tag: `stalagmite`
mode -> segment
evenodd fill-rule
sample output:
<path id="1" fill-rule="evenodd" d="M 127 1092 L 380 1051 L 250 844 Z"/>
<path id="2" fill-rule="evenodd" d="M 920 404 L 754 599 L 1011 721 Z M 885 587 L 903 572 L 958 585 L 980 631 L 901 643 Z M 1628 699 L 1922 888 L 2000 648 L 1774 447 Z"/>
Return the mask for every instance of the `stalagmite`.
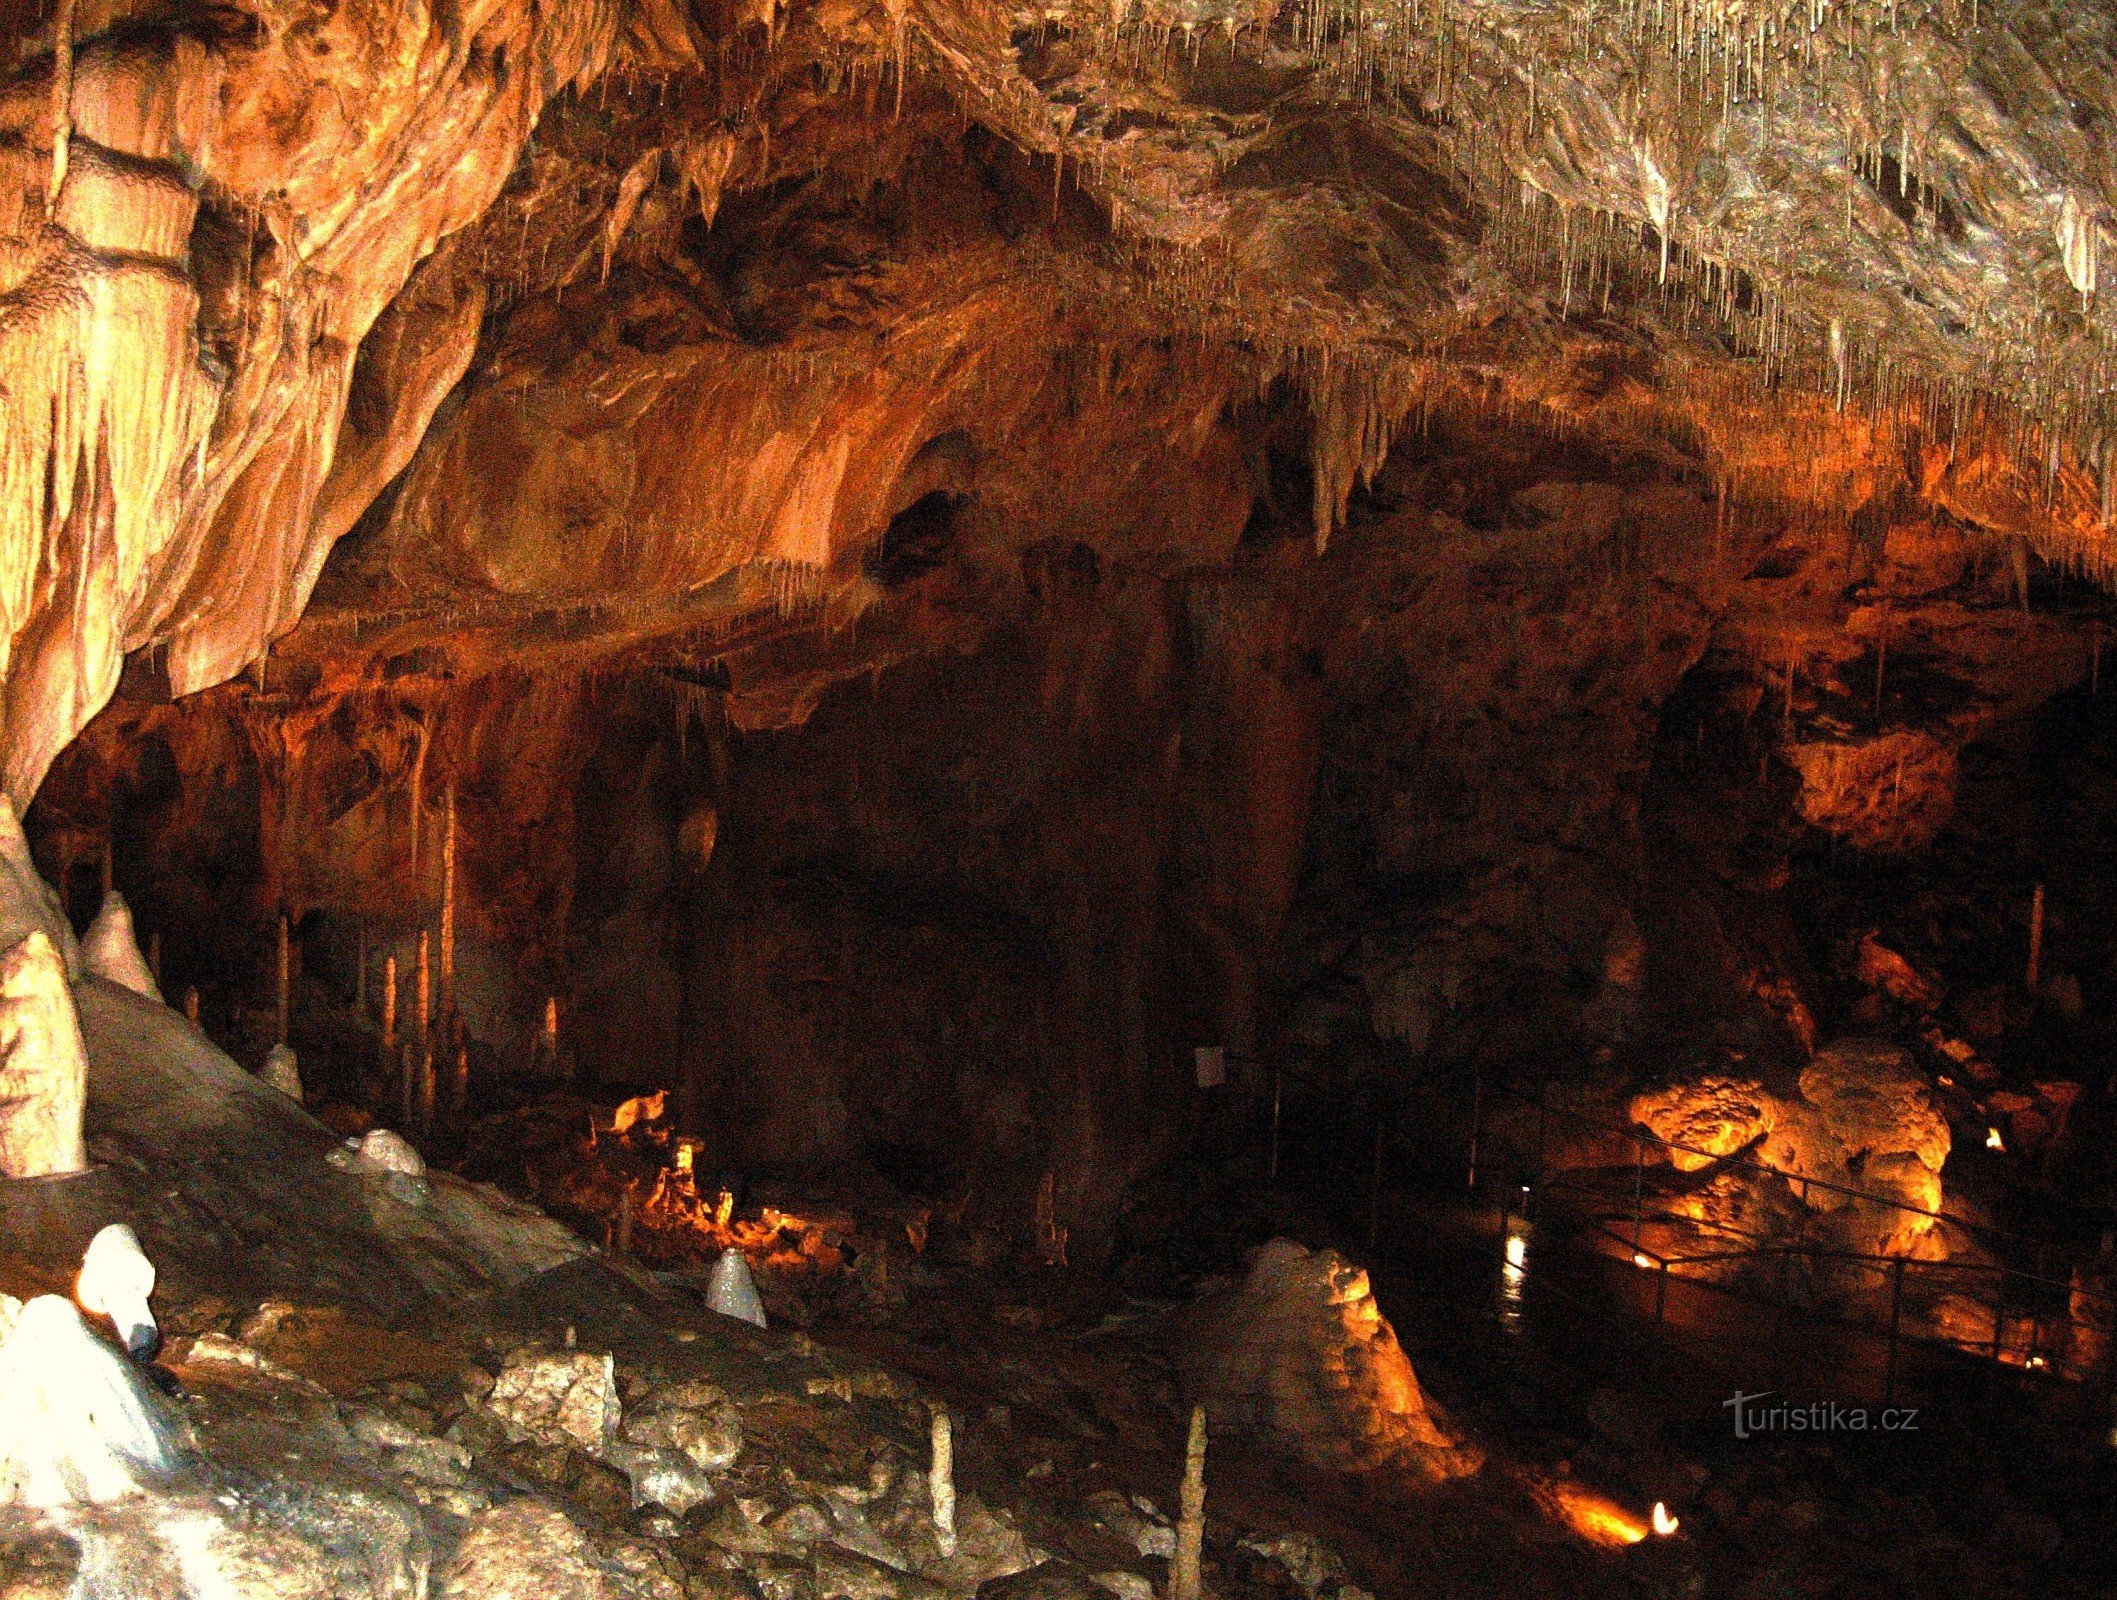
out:
<path id="1" fill-rule="evenodd" d="M 53 1294 L 31 1299 L 0 1346 L 0 1503 L 41 1508 L 113 1502 L 148 1488 L 156 1477 L 173 1472 L 181 1462 L 176 1427 L 164 1418 L 137 1370 L 91 1331 L 72 1302 Z"/>
<path id="2" fill-rule="evenodd" d="M 728 1248 L 722 1252 L 710 1275 L 706 1301 L 713 1311 L 762 1328 L 767 1326 L 766 1315 L 745 1259 L 740 1249 Z"/>
<path id="3" fill-rule="evenodd" d="M 397 1043 L 398 978 L 396 957 L 393 953 L 385 958 L 383 984 L 382 1042 L 386 1054 L 394 1051 Z"/>
<path id="4" fill-rule="evenodd" d="M 305 1102 L 296 1053 L 289 1045 L 275 1044 L 267 1053 L 259 1073 L 262 1081 L 299 1105 Z"/>
<path id="5" fill-rule="evenodd" d="M 418 1048 L 423 1052 L 430 1052 L 432 1017 L 432 982 L 430 960 L 430 940 L 428 932 L 423 929 L 420 934 L 417 955 L 415 999 L 415 1023 Z"/>
<path id="6" fill-rule="evenodd" d="M 47 885 L 36 869 L 12 801 L 0 794 L 0 949 L 12 947 L 33 931 L 44 933 L 60 956 L 70 981 L 81 972 L 81 957 L 70 923 L 55 892 Z"/>
<path id="7" fill-rule="evenodd" d="M 1184 1476 L 1181 1487 L 1176 1549 L 1170 1567 L 1169 1600 L 1201 1600 L 1201 1563 L 1205 1510 L 1206 1411 L 1203 1405 L 1194 1405 L 1190 1421 Z"/>
<path id="8" fill-rule="evenodd" d="M 138 1359 L 150 1359 L 160 1344 L 159 1330 L 149 1304 L 158 1275 L 133 1229 L 125 1224 L 109 1224 L 96 1234 L 84 1255 L 76 1282 L 75 1299 L 83 1310 L 109 1318 L 125 1348 Z"/>
<path id="9" fill-rule="evenodd" d="M 2033 992 L 2039 985 L 2045 922 L 2045 891 L 2043 885 L 2037 884 L 2033 891 L 2030 922 L 2029 950 L 2026 974 L 2027 987 Z"/>
<path id="10" fill-rule="evenodd" d="M 288 1041 L 290 1032 L 291 992 L 291 948 L 289 918 L 283 913 L 278 920 L 275 969 L 276 1027 L 276 1042 L 284 1044 Z"/>
<path id="11" fill-rule="evenodd" d="M 33 931 L 0 957 L 0 1177 L 24 1179 L 80 1172 L 87 1165 L 83 1133 L 87 1068 L 85 1052 L 64 968 L 49 937 Z"/>
<path id="12" fill-rule="evenodd" d="M 183 1012 L 187 1021 L 195 1028 L 200 1024 L 200 995 L 196 986 L 187 986 L 184 997 Z"/>
<path id="13" fill-rule="evenodd" d="M 140 955 L 131 911 L 126 901 L 116 890 L 105 892 L 100 909 L 81 941 L 82 963 L 87 972 L 159 1002 L 162 997 L 149 964 Z"/>
<path id="14" fill-rule="evenodd" d="M 440 925 L 439 975 L 442 1010 L 445 1015 L 453 1009 L 456 937 L 457 819 L 457 789 L 452 779 L 446 791 L 443 846 L 443 894 Z"/>
<path id="15" fill-rule="evenodd" d="M 946 1410 L 936 1405 L 931 1418 L 931 1456 L 930 1485 L 933 1522 L 937 1545 L 944 1559 L 955 1557 L 958 1547 L 956 1524 L 956 1496 L 953 1478 L 952 1429 L 951 1420 Z"/>

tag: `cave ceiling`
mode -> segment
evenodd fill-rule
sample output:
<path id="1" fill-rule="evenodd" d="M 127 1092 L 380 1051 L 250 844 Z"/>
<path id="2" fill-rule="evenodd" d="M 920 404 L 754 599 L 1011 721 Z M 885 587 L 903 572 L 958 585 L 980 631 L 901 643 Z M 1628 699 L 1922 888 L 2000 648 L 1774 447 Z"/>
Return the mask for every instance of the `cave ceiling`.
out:
<path id="1" fill-rule="evenodd" d="M 183 695 L 253 669 L 283 696 L 644 652 L 705 688 L 726 690 L 730 653 L 746 662 L 742 717 L 798 718 L 817 684 L 974 629 L 981 581 L 1045 540 L 1151 566 L 1228 560 L 1265 492 L 1262 462 L 1294 413 L 1313 482 L 1296 514 L 1315 561 L 1399 427 L 1445 407 L 1596 443 L 1756 516 L 1823 523 L 1914 504 L 2101 577 L 2107 570 L 2110 306 L 2098 280 L 2117 193 L 2117 7 L 2009 0 L 1424 0 L 1006 6 L 987 0 L 317 0 L 200 4 L 80 0 L 0 7 L 12 60 L 0 111 L 0 604 L 6 788 L 26 800 L 56 753 L 115 691 Z M 884 543 L 933 497 L 953 508 L 946 581 L 904 583 L 938 562 Z"/>

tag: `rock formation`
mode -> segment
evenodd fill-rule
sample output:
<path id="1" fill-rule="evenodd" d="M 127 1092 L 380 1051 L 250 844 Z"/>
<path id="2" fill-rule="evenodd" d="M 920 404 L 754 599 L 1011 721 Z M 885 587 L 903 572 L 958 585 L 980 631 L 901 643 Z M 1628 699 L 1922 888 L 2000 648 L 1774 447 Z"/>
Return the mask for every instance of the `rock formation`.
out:
<path id="1" fill-rule="evenodd" d="M 88 1065 L 64 965 L 56 947 L 43 931 L 32 931 L 0 955 L 0 1177 L 21 1179 L 64 1175 L 81 1171 L 88 1165 L 82 1123 L 88 1091 Z"/>
<path id="2" fill-rule="evenodd" d="M 98 912 L 81 941 L 81 959 L 84 970 L 158 1002 L 162 999 L 151 970 L 139 950 L 130 907 L 114 889 L 106 893 Z"/>
<path id="3" fill-rule="evenodd" d="M 1207 1407 L 1216 1435 L 1251 1433 L 1318 1466 L 1340 1470 L 1402 1469 L 1437 1481 L 1477 1470 L 1483 1456 L 1424 1395 L 1408 1359 L 1373 1298 L 1367 1274 L 1331 1250 L 1314 1251 L 1280 1238 L 1257 1250 L 1240 1287 L 1202 1301 L 1186 1329 L 1181 1356 L 1187 1389 Z"/>
<path id="4" fill-rule="evenodd" d="M 1671 1145 L 1666 1156 L 1681 1173 L 1703 1172 L 1721 1158 L 1746 1154 L 1755 1169 L 1731 1171 L 1687 1205 L 1695 1219 L 1739 1233 L 1775 1233 L 1771 1206 L 1747 1194 L 1756 1169 L 1784 1175 L 1805 1211 L 1828 1216 L 1841 1244 L 1867 1253 L 1908 1254 L 1932 1232 L 1943 1198 L 1941 1175 L 1953 1142 L 1933 1089 L 1903 1049 L 1878 1040 L 1846 1039 L 1822 1048 L 1800 1075 L 1798 1093 L 1774 1096 L 1756 1081 L 1710 1076 L 1640 1093 L 1631 1100 L 1631 1119 Z"/>
<path id="5" fill-rule="evenodd" d="M 291 1047 L 279 1043 L 268 1052 L 258 1074 L 262 1080 L 299 1105 L 304 1098 L 298 1059 Z"/>

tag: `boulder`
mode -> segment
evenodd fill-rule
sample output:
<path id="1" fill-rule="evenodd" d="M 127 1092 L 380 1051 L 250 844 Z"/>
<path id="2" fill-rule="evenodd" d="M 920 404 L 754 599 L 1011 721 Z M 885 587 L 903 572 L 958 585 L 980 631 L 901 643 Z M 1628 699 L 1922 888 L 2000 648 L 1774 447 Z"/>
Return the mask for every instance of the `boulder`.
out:
<path id="1" fill-rule="evenodd" d="M 1191 1319 L 1181 1360 L 1188 1389 L 1207 1406 L 1215 1431 L 1255 1432 L 1318 1466 L 1346 1470 L 1392 1469 L 1437 1481 L 1475 1471 L 1483 1452 L 1466 1443 L 1425 1396 L 1395 1334 L 1375 1303 L 1366 1272 L 1330 1250 L 1311 1251 L 1289 1240 L 1275 1239 L 1258 1250 L 1240 1287 L 1202 1301 Z"/>
<path id="2" fill-rule="evenodd" d="M 426 1170 L 424 1161 L 415 1148 L 400 1135 L 389 1129 L 374 1129 L 363 1135 L 346 1139 L 341 1147 L 326 1156 L 332 1165 L 363 1175 L 378 1176 L 392 1173 L 407 1177 L 423 1177 Z"/>
<path id="3" fill-rule="evenodd" d="M 473 1517 L 453 1557 L 438 1575 L 433 1591 L 438 1600 L 683 1600 L 683 1590 L 658 1572 L 634 1573 L 597 1552 L 581 1529 L 551 1505 L 525 1499 L 493 1508 Z"/>
<path id="4" fill-rule="evenodd" d="M 0 956 L 0 1177 L 25 1178 L 81 1172 L 87 1164 L 83 1132 L 87 1068 L 86 1054 L 63 961 L 53 941 L 42 931 L 31 931 Z"/>
<path id="5" fill-rule="evenodd" d="M 105 892 L 99 911 L 81 941 L 80 964 L 88 972 L 158 1002 L 163 1000 L 153 975 L 138 946 L 133 918 L 128 904 L 116 890 Z"/>
<path id="6" fill-rule="evenodd" d="M 678 1452 L 702 1472 L 719 1473 L 733 1464 L 744 1446 L 740 1413 L 716 1385 L 694 1380 L 657 1389 L 643 1403 L 621 1419 L 621 1437 L 630 1444 Z"/>
<path id="7" fill-rule="evenodd" d="M 510 1355 L 485 1403 L 513 1438 L 530 1440 L 548 1447 L 574 1447 L 594 1456 L 604 1456 L 615 1439 L 622 1412 L 611 1355 L 580 1351 L 544 1351 L 529 1349 Z"/>
<path id="8" fill-rule="evenodd" d="M 633 1507 L 658 1505 L 679 1518 L 713 1498 L 714 1490 L 710 1479 L 688 1456 L 674 1449 L 636 1444 L 619 1438 L 608 1446 L 607 1461 L 630 1481 Z"/>

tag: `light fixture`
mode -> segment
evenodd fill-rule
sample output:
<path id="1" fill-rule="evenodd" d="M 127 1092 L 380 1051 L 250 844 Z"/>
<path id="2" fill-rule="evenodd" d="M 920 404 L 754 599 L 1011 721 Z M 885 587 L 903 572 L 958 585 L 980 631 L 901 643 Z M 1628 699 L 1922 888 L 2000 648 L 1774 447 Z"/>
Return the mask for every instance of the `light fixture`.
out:
<path id="1" fill-rule="evenodd" d="M 1651 1517 L 1653 1533 L 1659 1536 L 1666 1537 L 1674 1534 L 1680 1526 L 1680 1520 L 1669 1512 L 1664 1502 L 1656 1501 L 1652 1509 Z"/>
<path id="2" fill-rule="evenodd" d="M 1985 1143 L 1987 1149 L 2003 1153 L 2006 1147 L 2000 1129 L 1996 1127 L 1989 1127 Z"/>
<path id="3" fill-rule="evenodd" d="M 1514 1268 L 1521 1268 L 1525 1266 L 1526 1256 L 1526 1238 L 1518 1234 L 1510 1234 L 1506 1242 L 1506 1264 Z"/>

